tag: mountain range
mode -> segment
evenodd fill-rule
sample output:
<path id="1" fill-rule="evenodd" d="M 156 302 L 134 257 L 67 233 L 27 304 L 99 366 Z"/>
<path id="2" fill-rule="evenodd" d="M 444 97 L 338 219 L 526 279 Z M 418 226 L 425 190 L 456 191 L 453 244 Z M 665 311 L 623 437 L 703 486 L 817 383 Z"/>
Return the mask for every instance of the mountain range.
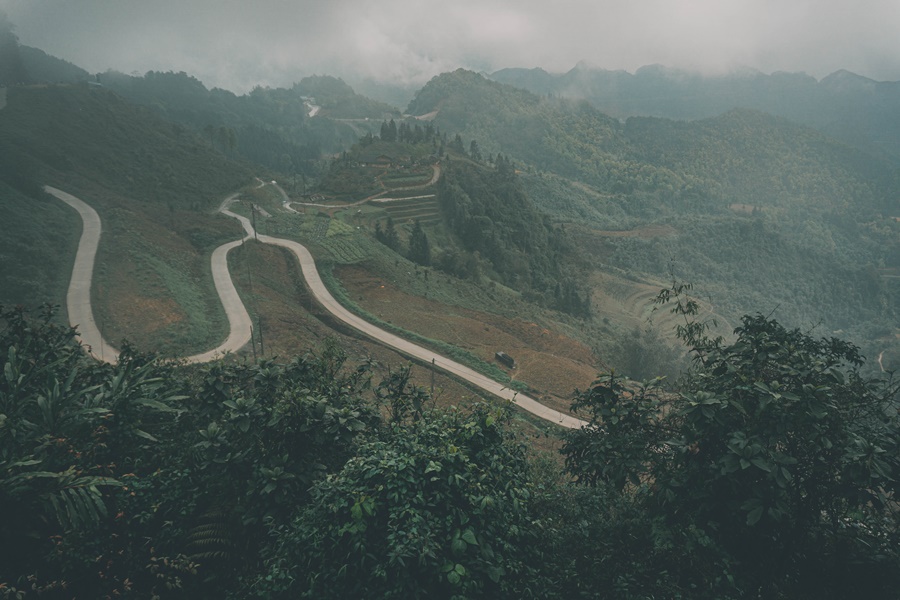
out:
<path id="1" fill-rule="evenodd" d="M 684 120 L 709 118 L 736 108 L 748 108 L 787 118 L 798 123 L 810 126 L 867 151 L 889 157 L 895 162 L 900 161 L 900 82 L 879 82 L 841 69 L 820 80 L 803 73 L 778 72 L 767 74 L 751 69 L 740 69 L 721 76 L 705 76 L 697 73 L 654 65 L 645 66 L 632 73 L 594 68 L 584 63 L 580 63 L 564 74 L 551 74 L 541 69 L 508 68 L 492 73 L 490 79 L 525 89 L 537 94 L 587 100 L 606 114 L 622 119 L 632 116 L 651 116 Z"/>
<path id="2" fill-rule="evenodd" d="M 182 295 L 196 306 L 216 304 L 202 274 L 203 254 L 226 235 L 222 225 L 204 215 L 213 200 L 253 174 L 289 179 L 292 197 L 340 187 L 348 197 L 373 185 L 371 174 L 352 171 L 358 162 L 444 155 L 446 185 L 435 190 L 443 217 L 430 217 L 425 229 L 434 245 L 433 256 L 455 276 L 493 279 L 542 306 L 573 306 L 597 329 L 587 335 L 610 335 L 607 352 L 627 346 L 632 327 L 644 328 L 634 314 L 622 319 L 607 306 L 609 277 L 626 288 L 634 281 L 648 289 L 674 276 L 697 282 L 721 314 L 733 319 L 747 310 L 774 310 L 791 325 L 824 324 L 828 331 L 845 331 L 874 351 L 893 345 L 898 318 L 896 276 L 900 261 L 897 225 L 900 179 L 889 133 L 898 119 L 897 84 L 875 82 L 841 71 L 819 82 L 805 75 L 745 72 L 711 79 L 655 66 L 630 74 L 580 66 L 561 76 L 538 70 L 507 69 L 488 77 L 463 69 L 437 76 L 419 90 L 403 112 L 361 95 L 340 79 L 326 76 L 307 78 L 288 89 L 257 88 L 245 96 L 207 87 L 187 73 L 148 73 L 142 76 L 110 72 L 94 75 L 36 49 L 17 47 L 18 59 L 3 73 L 33 82 L 7 88 L 8 105 L 0 114 L 4 151 L 0 161 L 4 195 L 15 209 L 16 232 L 5 233 L 0 248 L 8 261 L 24 256 L 23 269 L 4 272 L 4 301 L 17 301 L 43 293 L 59 299 L 60 286 L 31 276 L 39 256 L 61 277 L 65 263 L 48 257 L 45 243 L 29 255 L 27 231 L 48 240 L 42 222 L 62 223 L 63 213 L 44 202 L 45 217 L 27 209 L 39 196 L 39 182 L 70 186 L 74 191 L 101 190 L 101 214 L 131 215 L 129 265 L 113 267 L 109 278 L 130 268 L 146 271 L 144 295 Z M 427 124 L 431 146 L 405 151 L 403 145 L 370 146 L 395 119 L 412 145 Z M 186 254 L 153 257 L 168 221 Z M 219 326 L 212 321 L 198 328 L 186 325 L 174 345 L 215 336 Z M 538 258 L 546 244 L 518 244 L 515 231 L 565 237 Z M 482 172 L 514 164 L 517 182 L 493 180 Z M 472 245 L 460 222 L 481 227 L 480 245 Z M 492 221 L 491 215 L 515 215 L 521 222 L 512 228 Z M 488 205 L 496 201 L 526 207 L 515 211 Z M 192 279 L 173 275 L 181 269 L 198 273 Z M 399 168 L 391 177 L 416 179 Z M 365 261 L 365 251 L 353 251 L 354 261 Z M 400 229 L 402 240 L 413 228 L 409 222 Z M 560 269 L 554 290 L 551 268 Z"/>

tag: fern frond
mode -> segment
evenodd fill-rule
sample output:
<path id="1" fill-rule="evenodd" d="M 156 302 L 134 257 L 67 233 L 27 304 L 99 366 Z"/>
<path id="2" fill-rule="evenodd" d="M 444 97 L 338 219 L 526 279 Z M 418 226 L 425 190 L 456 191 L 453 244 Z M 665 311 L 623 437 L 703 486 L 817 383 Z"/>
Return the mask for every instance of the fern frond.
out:
<path id="1" fill-rule="evenodd" d="M 187 536 L 187 546 L 188 554 L 191 560 L 202 561 L 227 562 L 235 558 L 234 550 L 236 546 L 234 530 L 228 520 L 228 511 L 219 506 L 214 506 L 200 516 L 200 523 L 191 528 Z"/>

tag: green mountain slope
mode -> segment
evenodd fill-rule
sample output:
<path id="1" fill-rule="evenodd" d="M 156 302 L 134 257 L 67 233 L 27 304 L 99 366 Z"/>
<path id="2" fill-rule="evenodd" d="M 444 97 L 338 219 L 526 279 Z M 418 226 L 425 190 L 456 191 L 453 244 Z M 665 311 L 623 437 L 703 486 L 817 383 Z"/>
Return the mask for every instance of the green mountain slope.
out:
<path id="1" fill-rule="evenodd" d="M 633 117 L 626 121 L 625 135 L 642 162 L 703 181 L 709 194 L 733 202 L 796 208 L 800 204 L 823 210 L 851 208 L 858 211 L 887 210 L 897 182 L 895 169 L 885 162 L 850 147 L 811 129 L 757 111 L 735 110 L 715 118 L 692 122 Z"/>
<path id="2" fill-rule="evenodd" d="M 795 325 L 823 324 L 828 330 L 849 329 L 859 339 L 887 339 L 898 326 L 897 287 L 891 273 L 898 256 L 897 201 L 900 180 L 891 165 L 808 128 L 752 110 L 732 111 L 717 118 L 693 122 L 631 117 L 624 125 L 582 102 L 545 98 L 459 70 L 430 81 L 410 105 L 411 114 L 433 114 L 433 123 L 443 131 L 460 131 L 465 139 L 474 138 L 484 152 L 503 151 L 522 163 L 523 180 L 535 203 L 560 222 L 574 224 L 585 252 L 600 264 L 659 280 L 670 277 L 670 273 L 696 281 L 728 315 L 778 308 L 778 316 Z M 649 226 L 669 233 L 648 235 L 639 233 Z M 607 230 L 625 230 L 612 236 Z"/>
<path id="3" fill-rule="evenodd" d="M 483 154 L 502 153 L 544 169 L 606 187 L 615 185 L 616 181 L 634 168 L 629 158 L 622 125 L 586 103 L 542 98 L 528 92 L 490 81 L 471 71 L 459 70 L 435 77 L 420 90 L 407 109 L 410 114 L 421 115 L 435 113 L 433 123 L 443 131 L 458 132 L 466 139 L 476 139 Z"/>
<path id="4" fill-rule="evenodd" d="M 576 99 L 586 99 L 603 111 L 619 118 L 634 116 L 651 116 L 679 119 L 695 119 L 710 118 L 737 108 L 748 108 L 777 115 L 820 130 L 864 150 L 900 161 L 900 82 L 879 82 L 845 71 L 838 71 L 819 81 L 807 74 L 777 72 L 769 75 L 750 69 L 739 70 L 722 76 L 710 76 L 654 65 L 642 67 L 633 74 L 623 71 L 611 71 L 580 64 L 565 74 L 551 74 L 539 69 L 505 69 L 492 74 L 492 79 L 543 95 L 547 94 Z"/>
<path id="5" fill-rule="evenodd" d="M 20 46 L 19 51 L 23 65 L 32 83 L 72 83 L 88 81 L 93 79 L 92 75 L 83 69 L 67 61 L 54 57 L 39 49 L 27 46 Z"/>
<path id="6" fill-rule="evenodd" d="M 232 222 L 212 214 L 225 195 L 252 181 L 253 170 L 230 160 L 185 128 L 162 120 L 147 109 L 134 106 L 108 90 L 81 84 L 9 88 L 7 105 L 0 113 L 0 172 L 3 213 L 0 252 L 8 266 L 0 274 L 0 302 L 36 304 L 47 301 L 63 305 L 80 225 L 76 212 L 42 193 L 41 185 L 50 184 L 81 197 L 98 211 L 105 227 L 99 250 L 94 284 L 95 314 L 112 340 L 128 338 L 146 348 L 172 352 L 206 348 L 225 335 L 224 316 L 211 283 L 209 256 L 214 247 L 239 235 Z"/>
<path id="7" fill-rule="evenodd" d="M 445 131 L 458 132 L 477 141 L 483 153 L 501 152 L 538 169 L 576 179 L 619 198 L 635 212 L 649 194 L 653 210 L 689 206 L 699 196 L 718 202 L 796 200 L 798 196 L 830 205 L 852 196 L 858 205 L 886 208 L 897 182 L 896 172 L 890 165 L 854 150 L 818 132 L 753 111 L 733 111 L 716 119 L 694 122 L 631 118 L 624 125 L 583 102 L 542 98 L 525 91 L 486 80 L 473 72 L 459 71 L 439 76 L 427 84 L 410 105 L 408 112 L 419 115 L 435 112 L 433 123 Z"/>
<path id="8" fill-rule="evenodd" d="M 357 94 L 341 80 L 326 76 L 306 78 L 291 89 L 258 87 L 247 94 L 239 96 L 222 89 L 208 89 L 197 79 L 185 73 L 151 72 L 139 78 L 115 72 L 108 72 L 98 76 L 103 85 L 133 101 L 150 107 L 164 117 L 203 132 L 209 140 L 227 154 L 244 158 L 286 174 L 318 175 L 321 167 L 320 159 L 323 153 L 332 154 L 343 150 L 367 132 L 373 132 L 384 115 L 397 113 L 392 107 Z"/>
<path id="9" fill-rule="evenodd" d="M 8 105 L 0 115 L 0 135 L 21 154 L 35 163 L 35 167 L 44 177 L 51 173 L 76 175 L 111 190 L 165 207 L 170 203 L 180 207 L 211 208 L 216 194 L 236 187 L 247 179 L 249 172 L 246 167 L 237 168 L 224 156 L 210 148 L 204 141 L 183 128 L 160 119 L 148 110 L 132 105 L 108 90 L 84 85 L 12 88 L 8 92 Z"/>
<path id="10" fill-rule="evenodd" d="M 399 116 L 399 110 L 385 103 L 373 100 L 357 93 L 341 79 L 324 75 L 307 77 L 294 85 L 292 90 L 303 97 L 311 98 L 321 109 L 318 115 L 339 119 L 348 119 L 383 118 L 393 116 Z"/>

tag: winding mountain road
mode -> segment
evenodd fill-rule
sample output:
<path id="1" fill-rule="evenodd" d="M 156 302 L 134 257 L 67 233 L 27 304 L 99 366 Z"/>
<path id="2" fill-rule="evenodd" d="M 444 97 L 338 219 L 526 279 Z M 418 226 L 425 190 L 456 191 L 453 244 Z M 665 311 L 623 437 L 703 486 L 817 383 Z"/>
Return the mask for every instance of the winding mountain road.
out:
<path id="1" fill-rule="evenodd" d="M 90 294 L 92 282 L 93 268 L 102 228 L 99 216 L 93 208 L 74 196 L 50 186 L 44 186 L 44 190 L 76 210 L 82 219 L 83 227 L 76 255 L 67 296 L 67 307 L 69 323 L 78 329 L 77 339 L 95 359 L 110 363 L 117 362 L 119 351 L 103 339 L 93 316 Z"/>
<path id="2" fill-rule="evenodd" d="M 387 189 L 352 203 L 342 204 L 306 203 L 289 201 L 286 193 L 274 181 L 272 182 L 282 195 L 284 199 L 283 204 L 284 208 L 291 212 L 298 212 L 289 205 L 294 204 L 301 206 L 327 208 L 335 208 L 335 209 L 352 207 L 361 205 L 371 201 L 376 202 L 391 202 L 414 199 L 434 197 L 434 194 L 424 196 L 420 196 L 401 198 L 380 198 L 389 192 L 408 191 L 422 189 L 435 185 L 441 176 L 442 171 L 440 163 L 432 165 L 433 173 L 432 177 L 427 183 L 389 189 Z"/>
<path id="3" fill-rule="evenodd" d="M 99 216 L 93 208 L 75 196 L 50 186 L 44 186 L 45 191 L 66 203 L 78 212 L 84 222 L 67 295 L 67 308 L 70 324 L 78 329 L 77 339 L 95 359 L 113 364 L 118 360 L 119 350 L 103 338 L 93 316 L 90 294 L 94 264 L 102 228 Z M 243 238 L 220 246 L 214 250 L 211 260 L 211 268 L 215 286 L 229 323 L 229 335 L 223 343 L 212 350 L 184 358 L 189 363 L 208 362 L 240 349 L 251 340 L 251 319 L 239 296 L 228 271 L 227 258 L 228 251 L 252 237 L 252 226 Z M 234 194 L 225 200 L 220 208 L 220 212 L 237 217 L 225 209 L 238 195 Z"/>
<path id="4" fill-rule="evenodd" d="M 252 227 L 245 227 L 245 234 L 243 238 L 221 245 L 214 250 L 211 259 L 211 266 L 215 287 L 222 303 L 229 323 L 229 335 L 221 345 L 207 352 L 187 357 L 186 361 L 192 363 L 199 363 L 208 362 L 231 352 L 236 352 L 251 340 L 252 330 L 252 321 L 235 287 L 228 270 L 227 255 L 230 250 L 242 244 L 247 240 L 252 239 L 254 233 Z M 224 200 L 219 209 L 220 212 L 229 216 L 238 217 L 226 209 L 237 198 L 238 194 L 233 194 Z"/>
<path id="5" fill-rule="evenodd" d="M 215 285 L 229 320 L 230 334 L 224 343 L 213 350 L 185 358 L 189 362 L 207 362 L 239 349 L 250 340 L 250 318 L 236 291 L 227 268 L 227 253 L 233 248 L 251 238 L 288 249 L 298 258 L 304 278 L 311 292 L 318 302 L 336 318 L 371 338 L 408 356 L 424 362 L 467 381 L 487 392 L 506 400 L 541 418 L 567 428 L 579 428 L 585 425 L 583 421 L 545 406 L 533 398 L 515 391 L 465 366 L 381 329 L 350 312 L 334 299 L 321 280 L 313 258 L 305 246 L 295 241 L 257 234 L 248 218 L 228 211 L 228 207 L 238 196 L 234 194 L 225 199 L 219 209 L 220 213 L 240 221 L 245 233 L 243 238 L 220 246 L 213 252 L 211 263 Z M 79 339 L 96 359 L 114 363 L 119 353 L 104 340 L 94 320 L 90 303 L 90 294 L 93 266 L 101 231 L 100 217 L 90 206 L 73 196 L 55 188 L 45 186 L 45 190 L 77 210 L 85 224 L 77 254 L 67 301 L 70 323 L 81 330 Z M 283 196 L 285 191 L 274 184 Z"/>

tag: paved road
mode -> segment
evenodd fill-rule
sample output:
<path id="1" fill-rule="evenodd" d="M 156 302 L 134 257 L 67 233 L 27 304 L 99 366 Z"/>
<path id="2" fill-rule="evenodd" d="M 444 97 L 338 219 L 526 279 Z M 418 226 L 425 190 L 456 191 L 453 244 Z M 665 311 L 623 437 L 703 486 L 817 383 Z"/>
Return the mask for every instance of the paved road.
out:
<path id="1" fill-rule="evenodd" d="M 394 188 L 389 190 L 387 189 L 352 203 L 340 204 L 304 203 L 299 202 L 289 201 L 287 194 L 278 185 L 273 182 L 283 196 L 283 206 L 291 212 L 298 212 L 289 205 L 294 204 L 302 206 L 328 208 L 345 208 L 362 205 L 370 201 L 377 202 L 388 202 L 421 198 L 434 197 L 434 194 L 426 196 L 420 196 L 401 198 L 380 198 L 390 192 L 406 191 L 426 188 L 435 185 L 439 179 L 442 172 L 440 163 L 432 164 L 433 172 L 432 178 L 427 183 L 411 186 Z"/>
<path id="2" fill-rule="evenodd" d="M 436 184 L 440 177 L 442 171 L 440 163 L 436 163 L 432 166 L 433 170 L 433 174 L 428 183 L 402 187 L 394 188 L 388 191 L 402 191 L 418 189 L 422 189 Z"/>
<path id="3" fill-rule="evenodd" d="M 44 186 L 44 190 L 67 204 L 78 212 L 83 222 L 83 228 L 76 255 L 67 296 L 67 310 L 70 324 L 78 329 L 77 339 L 95 359 L 113 364 L 118 359 L 119 351 L 103 339 L 92 313 L 90 293 L 92 282 L 93 268 L 102 228 L 99 216 L 93 208 L 74 196 L 50 186 Z"/>
<path id="4" fill-rule="evenodd" d="M 192 363 L 200 363 L 212 361 L 230 352 L 236 352 L 250 342 L 252 333 L 252 321 L 238 293 L 228 270 L 227 257 L 229 251 L 252 238 L 253 228 L 245 228 L 245 234 L 243 238 L 222 245 L 215 249 L 211 258 L 211 266 L 214 284 L 223 306 L 229 323 L 229 335 L 223 343 L 210 351 L 187 357 L 186 361 Z M 237 198 L 237 194 L 233 194 L 224 200 L 218 211 L 229 216 L 237 216 L 227 210 L 227 206 Z"/>
<path id="5" fill-rule="evenodd" d="M 94 263 L 102 229 L 100 219 L 96 211 L 77 197 L 50 186 L 43 186 L 46 191 L 75 209 L 82 218 L 83 229 L 76 256 L 67 296 L 67 308 L 70 324 L 78 329 L 78 341 L 87 348 L 89 354 L 98 360 L 114 364 L 118 359 L 119 351 L 103 338 L 93 316 L 90 296 Z M 220 246 L 212 254 L 211 265 L 215 286 L 229 321 L 229 335 L 223 343 L 210 351 L 187 357 L 186 361 L 194 363 L 206 362 L 219 358 L 229 352 L 235 352 L 248 343 L 251 336 L 251 320 L 234 286 L 227 267 L 227 253 L 251 236 L 248 231 L 244 238 Z M 223 209 L 235 198 L 236 194 L 223 201 Z"/>
<path id="6" fill-rule="evenodd" d="M 583 421 L 550 408 L 530 397 L 510 389 L 499 383 L 465 366 L 381 329 L 350 312 L 334 299 L 320 278 L 313 258 L 306 247 L 297 242 L 263 235 L 258 235 L 259 241 L 287 248 L 292 251 L 299 261 L 304 278 L 317 301 L 333 315 L 345 323 L 380 342 L 395 349 L 408 356 L 416 358 L 470 382 L 490 393 L 512 402 L 523 409 L 544 419 L 568 428 L 579 428 L 585 425 Z M 230 216 L 239 219 L 246 231 L 253 231 L 249 220 L 245 217 L 226 212 Z"/>
<path id="7" fill-rule="evenodd" d="M 306 247 L 297 242 L 265 235 L 257 235 L 249 219 L 228 210 L 228 205 L 237 198 L 236 193 L 224 200 L 219 210 L 223 214 L 240 221 L 245 234 L 243 238 L 220 246 L 213 252 L 211 263 L 215 285 L 229 321 L 230 333 L 225 342 L 215 349 L 186 358 L 187 362 L 197 363 L 210 361 L 241 348 L 250 340 L 251 328 L 250 318 L 236 291 L 227 268 L 227 254 L 233 248 L 256 236 L 261 242 L 287 248 L 297 257 L 304 277 L 314 297 L 335 317 L 368 336 L 411 357 L 421 360 L 467 381 L 490 393 L 513 403 L 536 416 L 567 428 L 578 428 L 584 426 L 585 422 L 545 406 L 529 396 L 516 392 L 493 380 L 467 367 L 379 328 L 351 313 L 334 299 L 321 280 L 313 258 Z M 102 338 L 93 317 L 90 301 L 90 293 L 94 260 L 101 233 L 101 224 L 98 214 L 79 198 L 45 185 L 46 190 L 78 211 L 85 223 L 77 254 L 67 301 L 70 323 L 80 329 L 79 341 L 88 347 L 90 354 L 100 361 L 115 362 L 119 353 Z"/>
<path id="8" fill-rule="evenodd" d="M 436 197 L 436 194 L 428 194 L 426 195 L 414 196 L 398 198 L 391 198 L 393 197 L 385 198 L 376 198 L 371 200 L 371 202 L 376 203 L 388 203 L 401 201 L 405 200 L 424 199 L 432 198 Z"/>

